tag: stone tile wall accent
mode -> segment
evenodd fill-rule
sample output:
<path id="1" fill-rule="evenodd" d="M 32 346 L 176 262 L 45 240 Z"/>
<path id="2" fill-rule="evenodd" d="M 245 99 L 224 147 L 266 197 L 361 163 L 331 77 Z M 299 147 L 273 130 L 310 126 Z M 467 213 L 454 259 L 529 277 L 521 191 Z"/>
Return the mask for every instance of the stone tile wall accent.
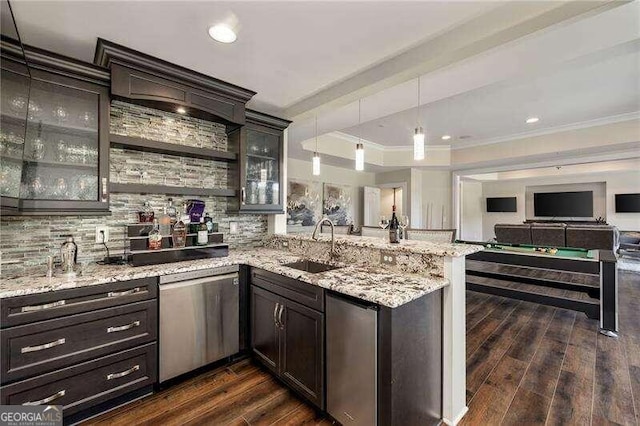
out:
<path id="1" fill-rule="evenodd" d="M 145 201 L 149 201 L 156 214 L 160 214 L 169 196 L 162 195 L 124 194 L 111 194 L 111 216 L 68 216 L 2 217 L 0 221 L 0 272 L 3 278 L 23 275 L 44 273 L 47 255 L 58 256 L 60 246 L 68 233 L 73 235 L 79 247 L 79 262 L 86 263 L 102 259 L 106 253 L 102 245 L 95 244 L 95 227 L 104 223 L 110 227 L 110 240 L 108 245 L 112 255 L 122 253 L 124 249 L 124 231 L 126 223 L 136 223 L 136 213 Z M 138 183 L 198 187 L 227 187 L 227 163 L 210 161 L 112 148 L 110 158 L 110 178 L 113 182 L 126 183 Z M 227 142 L 224 125 L 147 108 L 114 100 L 111 106 L 111 132 L 131 136 L 143 137 L 173 143 L 227 151 Z M 242 215 L 226 212 L 237 207 L 237 200 L 221 197 L 199 198 L 206 203 L 206 209 L 219 225 L 219 230 L 224 233 L 224 239 L 232 248 L 257 246 L 267 234 L 267 215 Z M 229 234 L 229 222 L 238 222 L 239 234 Z M 175 206 L 181 208 L 187 197 L 173 196 Z"/>

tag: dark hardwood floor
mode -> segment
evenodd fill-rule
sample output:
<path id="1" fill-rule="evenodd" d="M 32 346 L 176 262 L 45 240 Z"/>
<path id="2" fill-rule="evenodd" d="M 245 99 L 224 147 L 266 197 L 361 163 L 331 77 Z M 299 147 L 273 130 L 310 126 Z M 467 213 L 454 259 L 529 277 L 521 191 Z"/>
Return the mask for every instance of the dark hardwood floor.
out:
<path id="1" fill-rule="evenodd" d="M 544 425 L 600 425 L 609 424 L 636 425 L 640 423 L 640 274 L 620 272 L 620 339 L 607 338 L 597 332 L 597 321 L 587 319 L 584 314 L 552 307 L 467 291 L 467 394 L 469 411 L 461 423 L 465 425 Z M 258 366 L 248 361 L 242 361 L 229 367 L 208 372 L 141 400 L 91 420 L 86 424 L 133 425 L 197 425 L 326 425 L 330 424 Z"/>

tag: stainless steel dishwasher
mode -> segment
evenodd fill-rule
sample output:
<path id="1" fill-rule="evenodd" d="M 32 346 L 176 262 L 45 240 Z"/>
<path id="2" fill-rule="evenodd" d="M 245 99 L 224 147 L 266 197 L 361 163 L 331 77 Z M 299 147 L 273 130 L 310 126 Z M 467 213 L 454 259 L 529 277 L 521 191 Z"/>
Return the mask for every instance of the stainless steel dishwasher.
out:
<path id="1" fill-rule="evenodd" d="M 370 426 L 377 424 L 377 306 L 327 293 L 325 314 L 326 328 L 327 402 L 327 412 L 345 426 L 356 425 Z"/>
<path id="2" fill-rule="evenodd" d="M 160 277 L 159 314 L 159 380 L 162 382 L 239 352 L 239 282 L 238 265 L 170 275 Z"/>

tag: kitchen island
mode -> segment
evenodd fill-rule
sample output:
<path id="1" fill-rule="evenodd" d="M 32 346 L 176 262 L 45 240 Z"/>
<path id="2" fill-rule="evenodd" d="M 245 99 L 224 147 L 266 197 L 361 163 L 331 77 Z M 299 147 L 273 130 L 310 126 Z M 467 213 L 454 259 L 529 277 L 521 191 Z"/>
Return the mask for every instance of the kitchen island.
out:
<path id="1" fill-rule="evenodd" d="M 441 415 L 446 423 L 455 424 L 465 413 L 464 286 L 464 256 L 482 248 L 466 245 L 405 242 L 399 245 L 390 245 L 378 239 L 349 237 L 337 238 L 334 256 L 327 249 L 331 242 L 323 236 L 318 242 L 306 236 L 273 236 L 260 248 L 232 251 L 228 257 L 140 267 L 85 265 L 81 275 L 73 279 L 37 277 L 23 277 L 0 280 L 0 298 L 42 294 L 65 289 L 76 289 L 113 283 L 152 278 L 192 271 L 200 271 L 227 266 L 240 265 L 315 286 L 342 295 L 380 306 L 380 324 L 387 324 L 386 345 L 388 365 L 392 365 L 412 345 L 406 345 L 416 335 L 423 346 L 429 344 L 419 330 L 413 331 L 410 326 L 398 327 L 402 320 L 406 325 L 424 323 L 430 319 L 423 307 L 436 303 L 437 309 L 432 310 L 442 322 L 441 342 L 433 342 L 432 346 L 441 352 L 442 366 L 442 394 L 435 399 L 442 408 Z M 399 413 L 400 406 L 393 401 L 392 384 L 401 384 L 392 369 L 381 373 L 388 385 L 385 392 L 385 383 L 381 383 L 381 393 L 387 392 L 387 417 L 379 419 L 379 424 L 398 424 L 413 414 L 409 412 Z M 335 269 L 319 273 L 309 273 L 284 265 L 310 259 L 332 265 Z M 421 376 L 414 362 L 411 373 L 416 377 Z M 438 365 L 424 366 L 425 371 Z M 416 406 L 413 411 L 420 411 L 422 407 Z"/>

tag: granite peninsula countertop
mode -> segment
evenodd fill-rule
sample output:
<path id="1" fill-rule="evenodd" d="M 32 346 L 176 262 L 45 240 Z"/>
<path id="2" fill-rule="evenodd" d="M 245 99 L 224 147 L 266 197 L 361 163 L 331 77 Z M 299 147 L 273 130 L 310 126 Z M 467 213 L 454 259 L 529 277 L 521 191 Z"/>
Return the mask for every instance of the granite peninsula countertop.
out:
<path id="1" fill-rule="evenodd" d="M 0 299 L 22 295 L 42 293 L 58 290 L 89 286 L 141 278 L 151 277 L 231 265 L 243 264 L 259 268 L 340 293 L 392 308 L 398 307 L 431 292 L 447 286 L 449 282 L 446 278 L 394 272 L 380 267 L 347 266 L 336 263 L 340 268 L 316 274 L 300 271 L 282 265 L 304 259 L 301 256 L 278 250 L 263 248 L 242 250 L 231 250 L 229 257 L 208 259 L 135 267 L 127 265 L 106 265 L 88 264 L 83 267 L 80 276 L 70 279 L 61 277 L 27 276 L 0 280 Z"/>
<path id="2" fill-rule="evenodd" d="M 377 237 L 368 237 L 339 235 L 335 235 L 335 241 L 336 249 L 339 250 L 344 247 L 352 246 L 416 254 L 452 257 L 460 257 L 475 253 L 483 250 L 484 246 L 471 244 L 457 243 L 438 243 L 414 240 L 403 240 L 398 244 L 392 244 L 384 239 Z M 281 240 L 313 241 L 310 234 L 306 233 L 301 233 L 297 234 L 280 234 L 272 235 L 271 238 Z M 319 234 L 317 241 L 331 243 L 331 238 L 330 234 Z"/>

